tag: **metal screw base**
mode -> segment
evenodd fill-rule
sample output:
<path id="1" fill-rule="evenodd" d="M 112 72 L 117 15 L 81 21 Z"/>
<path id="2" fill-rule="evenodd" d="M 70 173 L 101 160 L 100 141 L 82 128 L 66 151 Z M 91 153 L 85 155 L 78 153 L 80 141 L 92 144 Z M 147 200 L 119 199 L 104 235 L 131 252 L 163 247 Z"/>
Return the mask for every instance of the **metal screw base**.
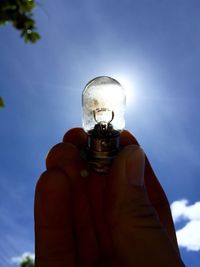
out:
<path id="1" fill-rule="evenodd" d="M 89 164 L 93 170 L 101 174 L 105 174 L 108 173 L 113 160 L 116 156 L 119 151 L 119 140 L 120 134 L 118 131 L 112 130 L 108 133 L 99 135 L 96 131 L 95 129 L 89 132 L 88 139 L 89 159 Z"/>

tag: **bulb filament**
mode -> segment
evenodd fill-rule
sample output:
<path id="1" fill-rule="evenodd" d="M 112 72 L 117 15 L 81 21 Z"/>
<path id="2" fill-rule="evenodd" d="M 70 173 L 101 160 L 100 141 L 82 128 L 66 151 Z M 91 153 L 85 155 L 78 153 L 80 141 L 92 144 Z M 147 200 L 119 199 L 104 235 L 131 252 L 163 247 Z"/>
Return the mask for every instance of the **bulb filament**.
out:
<path id="1" fill-rule="evenodd" d="M 114 111 L 112 111 L 106 108 L 97 108 L 97 109 L 93 111 L 94 119 L 97 123 L 108 124 L 110 124 L 114 118 Z M 109 113 L 111 114 L 108 114 Z"/>
<path id="2" fill-rule="evenodd" d="M 98 123 L 95 126 L 95 130 L 99 137 L 100 136 L 104 136 L 104 137 L 108 135 L 112 132 L 113 128 L 112 124 L 110 123 L 113 121 L 114 115 L 114 111 L 112 111 L 106 108 L 97 108 L 97 109 L 93 111 L 94 116 L 94 120 Z"/>

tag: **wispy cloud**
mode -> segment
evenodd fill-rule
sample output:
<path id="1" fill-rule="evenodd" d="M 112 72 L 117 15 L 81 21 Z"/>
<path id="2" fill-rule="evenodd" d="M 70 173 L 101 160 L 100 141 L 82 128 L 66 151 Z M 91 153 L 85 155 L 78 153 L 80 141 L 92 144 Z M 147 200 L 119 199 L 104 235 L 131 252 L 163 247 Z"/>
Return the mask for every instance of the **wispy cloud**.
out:
<path id="1" fill-rule="evenodd" d="M 200 230 L 199 232 L 200 226 L 200 202 L 197 202 L 191 205 L 189 205 L 189 201 L 185 199 L 184 199 L 173 202 L 171 205 L 172 215 L 175 223 L 185 220 L 187 221 L 185 225 L 180 229 L 176 231 L 179 246 L 185 248 L 189 251 L 200 251 Z"/>
<path id="2" fill-rule="evenodd" d="M 11 260 L 12 263 L 15 264 L 19 264 L 25 259 L 27 258 L 25 257 L 28 257 L 32 259 L 34 262 L 35 256 L 33 253 L 29 252 L 25 252 L 20 256 L 12 257 Z"/>

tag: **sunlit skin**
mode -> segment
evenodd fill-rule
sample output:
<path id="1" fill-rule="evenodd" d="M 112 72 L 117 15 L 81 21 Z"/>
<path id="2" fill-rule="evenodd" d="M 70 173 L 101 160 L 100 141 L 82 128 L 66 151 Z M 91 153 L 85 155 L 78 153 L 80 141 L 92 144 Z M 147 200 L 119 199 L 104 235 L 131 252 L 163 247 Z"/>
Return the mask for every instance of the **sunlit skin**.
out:
<path id="1" fill-rule="evenodd" d="M 165 194 L 152 169 L 147 158 L 134 137 L 127 131 L 123 131 L 121 135 L 121 145 L 124 147 L 115 160 L 108 175 L 99 175 L 91 171 L 87 171 L 87 163 L 80 156 L 80 150 L 86 145 L 87 137 L 82 128 L 72 129 L 64 135 L 63 142 L 53 147 L 47 155 L 46 164 L 47 169 L 40 177 L 36 186 L 35 199 L 35 221 L 36 267 L 73 267 L 77 266 L 84 267 L 94 266 L 111 267 L 177 267 L 183 267 L 177 244 L 175 232 L 168 201 Z"/>

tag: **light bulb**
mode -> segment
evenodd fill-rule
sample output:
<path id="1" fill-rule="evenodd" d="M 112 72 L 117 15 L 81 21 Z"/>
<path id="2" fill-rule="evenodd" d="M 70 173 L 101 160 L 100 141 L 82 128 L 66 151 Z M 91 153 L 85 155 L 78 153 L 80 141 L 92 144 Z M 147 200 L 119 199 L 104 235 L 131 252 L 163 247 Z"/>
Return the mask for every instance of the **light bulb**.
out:
<path id="1" fill-rule="evenodd" d="M 119 150 L 119 140 L 121 131 L 125 128 L 125 117 L 124 119 L 125 110 L 126 98 L 124 90 L 120 83 L 114 79 L 106 76 L 100 76 L 90 81 L 83 90 L 82 99 L 83 123 L 83 127 L 88 136 L 88 144 L 89 158 L 90 164 L 94 170 L 100 173 L 107 173 L 114 157 L 115 157 Z"/>

